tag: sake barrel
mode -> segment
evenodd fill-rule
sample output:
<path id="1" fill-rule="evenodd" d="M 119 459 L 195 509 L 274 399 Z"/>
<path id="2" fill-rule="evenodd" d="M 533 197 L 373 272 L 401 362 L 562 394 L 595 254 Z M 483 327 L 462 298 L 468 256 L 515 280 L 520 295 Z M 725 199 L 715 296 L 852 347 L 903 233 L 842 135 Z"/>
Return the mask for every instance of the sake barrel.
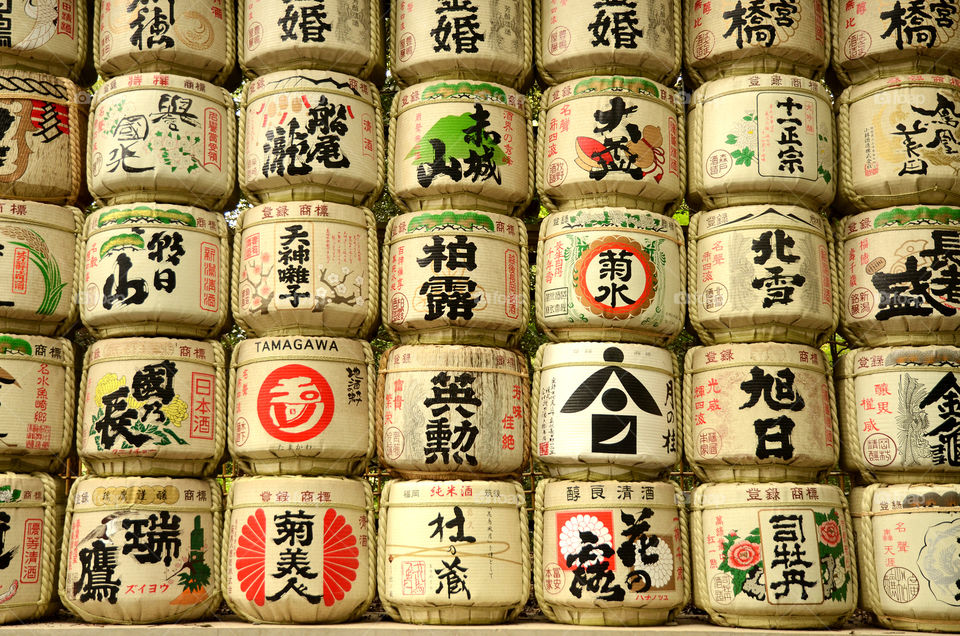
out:
<path id="1" fill-rule="evenodd" d="M 537 460 L 549 475 L 566 479 L 592 480 L 657 478 L 663 476 L 675 466 L 679 458 L 680 383 L 676 359 L 670 351 L 647 345 L 587 342 L 567 342 L 542 345 L 535 356 L 532 405 L 535 430 L 532 437 Z"/>
<path id="2" fill-rule="evenodd" d="M 472 211 L 448 210 L 447 211 L 406 213 L 391 219 L 385 233 L 381 277 L 385 285 L 381 299 L 383 324 L 390 335 L 405 343 L 472 344 L 515 347 L 526 330 L 529 320 L 529 261 L 527 251 L 527 231 L 523 221 L 497 214 Z"/>
<path id="3" fill-rule="evenodd" d="M 223 596 L 234 613 L 246 620 L 257 623 L 331 623 L 358 619 L 374 598 L 376 582 L 376 542 L 371 485 L 364 480 L 335 477 L 284 476 L 280 477 L 241 477 L 233 482 L 228 496 L 225 515 L 223 557 Z"/>
<path id="4" fill-rule="evenodd" d="M 689 163 L 688 200 L 694 208 L 705 209 L 743 205 L 797 205 L 822 212 L 833 201 L 836 190 L 836 154 L 833 111 L 829 94 L 824 86 L 815 80 L 784 74 L 754 74 L 717 80 L 704 84 L 694 92 L 688 116 Z"/>
<path id="5" fill-rule="evenodd" d="M 220 604 L 222 504 L 220 487 L 213 480 L 160 477 L 102 477 L 84 476 L 73 483 L 68 503 L 59 574 L 59 599 L 69 611 L 86 622 L 95 623 L 150 624 L 188 621 L 211 617 Z"/>
<path id="6" fill-rule="evenodd" d="M 913 75 L 882 79 L 856 85 L 845 90 L 837 102 L 840 157 L 840 202 L 845 207 L 862 211 L 897 205 L 955 205 L 960 204 L 960 180 L 955 169 L 955 156 L 960 150 L 960 113 L 956 110 L 960 95 L 960 78 L 934 75 Z"/>
<path id="7" fill-rule="evenodd" d="M 85 391 L 77 427 L 77 451 L 87 470 L 99 475 L 211 475 L 219 464 L 225 437 L 226 380 L 223 348 L 218 342 L 165 338 L 115 338 L 97 341 L 87 350 L 80 387 Z"/>
<path id="8" fill-rule="evenodd" d="M 420 0 L 416 2 L 391 3 L 390 24 L 390 42 L 391 70 L 401 87 L 432 80 L 468 79 L 497 82 L 521 89 L 530 82 L 533 66 L 532 6 L 530 0 L 465 0 L 454 2 L 447 0 Z"/>
<path id="9" fill-rule="evenodd" d="M 783 2 L 773 0 L 733 3 L 698 0 L 691 4 L 685 15 L 685 29 L 684 50 L 686 58 L 686 73 L 698 83 L 723 77 L 756 73 L 784 73 L 817 79 L 821 79 L 830 61 L 830 26 L 826 0 L 790 0 Z"/>
<path id="10" fill-rule="evenodd" d="M 91 121 L 87 183 L 91 193 L 101 205 L 113 205 L 147 201 L 191 205 L 217 211 L 224 209 L 234 196 L 236 169 L 235 144 L 236 134 L 235 107 L 231 95 L 220 87 L 188 77 L 158 73 L 145 73 L 114 78 L 104 83 L 96 92 L 93 102 L 94 115 Z"/>
<path id="11" fill-rule="evenodd" d="M 728 344 L 693 348 L 686 353 L 683 389 L 684 415 L 683 430 L 686 458 L 699 478 L 705 481 L 773 481 L 782 480 L 813 481 L 836 464 L 839 452 L 838 429 L 834 391 L 824 353 L 810 346 L 774 343 Z"/>
<path id="12" fill-rule="evenodd" d="M 956 600 L 957 545 L 960 540 L 960 485 L 899 484 L 889 485 L 876 484 L 865 488 L 855 488 L 850 497 L 850 509 L 857 535 L 862 608 L 872 613 L 880 624 L 888 628 L 916 631 L 960 631 L 960 612 Z"/>
<path id="13" fill-rule="evenodd" d="M 883 209 L 850 216 L 836 223 L 837 268 L 843 296 L 840 329 L 846 339 L 855 346 L 946 344 L 960 345 L 960 280 L 957 275 L 960 258 L 960 208 L 947 207 L 906 206 Z"/>
<path id="14" fill-rule="evenodd" d="M 376 0 L 326 0 L 322 5 L 303 3 L 278 4 L 267 0 L 245 0 L 239 3 L 238 44 L 239 64 L 249 78 L 277 71 L 299 69 L 331 70 L 350 74 L 363 79 L 382 78 L 384 67 L 383 29 L 380 3 Z"/>
<path id="15" fill-rule="evenodd" d="M 87 14 L 87 3 L 79 0 L 59 0 L 55 2 L 35 2 L 31 0 L 16 0 L 5 5 L 4 17 L 0 22 L 0 65 L 4 68 L 15 68 L 52 74 L 78 81 L 87 64 L 89 36 Z"/>
<path id="16" fill-rule="evenodd" d="M 841 626 L 855 609 L 857 602 L 857 570 L 847 501 L 839 488 L 830 485 L 789 483 L 768 483 L 705 484 L 693 490 L 690 520 L 690 542 L 692 549 L 694 603 L 708 613 L 710 621 L 720 625 L 774 629 L 832 628 Z"/>
<path id="17" fill-rule="evenodd" d="M 414 85 L 398 92 L 392 103 L 390 117 L 388 168 L 388 188 L 396 204 L 404 211 L 459 209 L 469 209 L 515 215 L 521 215 L 533 197 L 534 157 L 533 130 L 529 116 L 526 96 L 508 87 L 489 82 L 448 80 Z"/>
<path id="18" fill-rule="evenodd" d="M 540 128 L 537 145 L 537 187 L 541 201 L 551 211 L 608 205 L 648 209 L 662 213 L 682 198 L 686 177 L 686 166 L 682 99 L 674 90 L 640 77 L 603 76 L 572 80 L 546 90 L 541 101 Z"/>
<path id="19" fill-rule="evenodd" d="M 384 610 L 394 620 L 408 623 L 461 625 L 502 623 L 514 619 L 526 604 L 530 589 L 530 554 L 528 520 L 525 510 L 522 486 L 516 481 L 406 481 L 390 480 L 384 485 L 381 497 L 377 554 L 378 593 Z"/>
<path id="20" fill-rule="evenodd" d="M 689 547 L 683 493 L 675 484 L 667 482 L 635 482 L 609 481 L 591 482 L 544 479 L 537 483 L 534 514 L 534 587 L 539 606 L 551 621 L 571 624 L 618 626 L 660 625 L 673 619 L 690 601 Z M 601 585 L 591 584 L 590 579 L 605 582 Z"/>
<path id="21" fill-rule="evenodd" d="M 0 155 L 3 159 L 0 169 L 0 197 L 10 199 L 24 199 L 55 204 L 75 204 L 83 191 L 83 174 L 86 148 L 85 133 L 88 95 L 67 79 L 41 73 L 8 70 L 0 72 Z"/>
<path id="22" fill-rule="evenodd" d="M 256 203 L 318 199 L 354 205 L 371 205 L 378 199 L 384 183 L 382 114 L 379 93 L 372 83 L 339 73 L 322 71 L 297 70 L 271 73 L 252 81 L 246 86 L 240 112 L 240 186 L 248 199 Z"/>
<path id="23" fill-rule="evenodd" d="M 692 218 L 688 231 L 690 320 L 703 343 L 778 341 L 822 345 L 835 331 L 839 322 L 840 299 L 837 293 L 832 229 L 824 218 L 814 211 L 794 206 L 737 206 L 701 213 Z"/>
<path id="24" fill-rule="evenodd" d="M 374 449 L 375 370 L 370 345 L 365 341 L 336 338 L 288 336 L 242 340 L 236 347 L 231 362 L 228 444 L 231 455 L 245 472 L 255 474 L 362 474 Z"/>
<path id="25" fill-rule="evenodd" d="M 577 78 L 595 75 L 640 75 L 671 84 L 680 71 L 682 39 L 681 32 L 681 2 L 677 0 L 661 0 L 581 3 L 558 0 L 535 0 L 537 16 L 535 31 L 538 70 L 545 83 L 551 85 Z"/>
<path id="26" fill-rule="evenodd" d="M 219 335 L 227 322 L 229 311 L 230 246 L 227 225 L 222 215 L 191 207 L 152 203 L 133 203 L 102 208 L 87 216 L 84 237 L 84 294 L 80 309 L 82 322 L 92 334 L 98 337 L 157 335 L 192 337 L 211 337 Z"/>
<path id="27" fill-rule="evenodd" d="M 380 359 L 376 406 L 376 441 L 380 464 L 394 474 L 407 479 L 426 477 L 439 479 L 469 477 L 504 478 L 519 474 L 527 467 L 529 457 L 529 380 L 526 359 L 522 353 L 498 348 L 460 345 L 402 345 L 387 350 Z"/>
<path id="28" fill-rule="evenodd" d="M 0 200 L 0 281 L 4 281 L 0 286 L 0 330 L 22 334 L 61 335 L 72 329 L 77 317 L 76 299 L 81 273 L 82 246 L 79 237 L 82 232 L 83 215 L 78 209 L 28 201 Z"/>
<path id="29" fill-rule="evenodd" d="M 236 24 L 234 2 L 219 0 L 192 0 L 175 2 L 95 0 L 95 17 L 94 58 L 97 71 L 102 78 L 141 72 L 167 72 L 191 76 L 222 85 L 236 65 Z"/>
<path id="30" fill-rule="evenodd" d="M 682 229 L 672 218 L 644 211 L 619 208 L 593 208 L 552 214 L 541 222 L 536 274 L 536 319 L 539 326 L 552 341 L 591 340 L 637 342 L 663 345 L 683 330 L 685 309 L 686 261 Z"/>
<path id="31" fill-rule="evenodd" d="M 71 451 L 76 408 L 76 383 L 73 345 L 68 339 L 0 334 L 0 448 L 0 470 L 60 472 L 63 462 Z"/>

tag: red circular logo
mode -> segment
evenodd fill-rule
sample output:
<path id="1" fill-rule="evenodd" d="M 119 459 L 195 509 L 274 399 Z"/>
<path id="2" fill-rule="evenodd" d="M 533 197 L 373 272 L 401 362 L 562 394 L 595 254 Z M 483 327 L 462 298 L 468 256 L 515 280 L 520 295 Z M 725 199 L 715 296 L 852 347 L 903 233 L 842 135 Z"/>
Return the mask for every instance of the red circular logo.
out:
<path id="1" fill-rule="evenodd" d="M 289 364 L 276 369 L 269 374 L 261 386 L 257 400 L 258 415 L 264 430 L 273 437 L 284 442 L 300 442 L 308 440 L 322 433 L 332 420 L 335 404 L 333 392 L 325 378 L 314 369 L 300 364 Z"/>

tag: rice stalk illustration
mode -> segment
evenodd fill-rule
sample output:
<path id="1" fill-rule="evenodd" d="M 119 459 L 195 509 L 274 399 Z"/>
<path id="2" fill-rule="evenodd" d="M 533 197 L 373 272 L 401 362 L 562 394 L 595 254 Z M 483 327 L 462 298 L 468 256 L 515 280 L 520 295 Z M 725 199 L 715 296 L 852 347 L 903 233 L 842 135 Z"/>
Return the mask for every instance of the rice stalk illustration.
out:
<path id="1" fill-rule="evenodd" d="M 51 254 L 46 243 L 40 235 L 33 231 L 20 227 L 1 227 L 0 234 L 16 240 L 10 241 L 14 245 L 26 249 L 29 253 L 31 262 L 38 268 L 44 280 L 44 294 L 41 304 L 36 312 L 41 315 L 51 315 L 60 302 L 63 290 L 67 283 L 62 281 L 58 264 Z"/>

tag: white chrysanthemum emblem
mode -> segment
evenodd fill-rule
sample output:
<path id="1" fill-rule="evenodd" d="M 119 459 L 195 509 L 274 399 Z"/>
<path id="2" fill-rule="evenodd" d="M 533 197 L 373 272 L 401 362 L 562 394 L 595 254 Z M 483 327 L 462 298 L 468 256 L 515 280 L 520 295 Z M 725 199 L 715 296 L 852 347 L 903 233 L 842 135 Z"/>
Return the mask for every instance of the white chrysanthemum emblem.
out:
<path id="1" fill-rule="evenodd" d="M 598 547 L 605 544 L 612 546 L 612 538 L 609 530 L 596 516 L 580 514 L 567 520 L 560 531 L 559 542 L 559 548 L 565 559 L 573 555 L 579 555 L 584 545 L 581 535 L 582 532 L 589 532 L 597 537 L 596 543 L 590 544 Z M 575 561 L 572 565 L 589 566 L 603 559 L 598 549 L 590 553 L 595 556 L 591 559 L 581 563 Z"/>
<path id="2" fill-rule="evenodd" d="M 647 567 L 647 572 L 649 573 L 652 587 L 657 588 L 665 586 L 670 580 L 673 574 L 673 557 L 671 548 L 667 541 L 661 538 L 655 547 L 648 549 L 648 553 L 657 554 L 659 557 L 657 562 Z"/>

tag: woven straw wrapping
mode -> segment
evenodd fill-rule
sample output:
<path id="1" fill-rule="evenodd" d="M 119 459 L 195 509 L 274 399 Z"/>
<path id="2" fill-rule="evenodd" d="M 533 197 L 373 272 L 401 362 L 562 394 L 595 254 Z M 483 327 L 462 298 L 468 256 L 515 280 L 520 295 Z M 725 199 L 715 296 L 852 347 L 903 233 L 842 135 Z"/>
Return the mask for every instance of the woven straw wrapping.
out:
<path id="1" fill-rule="evenodd" d="M 686 179 L 686 152 L 683 101 L 676 91 L 646 79 L 637 77 L 605 76 L 572 80 L 546 90 L 541 99 L 540 120 L 544 133 L 537 136 L 536 184 L 542 203 L 551 211 L 598 206 L 622 206 L 669 213 L 681 200 Z M 611 146 L 612 140 L 622 139 L 625 145 L 619 149 Z"/>
<path id="2" fill-rule="evenodd" d="M 571 342 L 543 344 L 535 355 L 531 408 L 531 442 L 539 469 L 555 477 L 585 481 L 654 479 L 663 477 L 674 467 L 681 456 L 679 422 L 681 410 L 678 361 L 670 351 L 645 345 Z M 627 391 L 616 388 L 618 383 Z"/>
<path id="3" fill-rule="evenodd" d="M 94 27 L 93 50 L 95 66 L 100 76 L 108 78 L 131 73 L 156 72 L 172 73 L 196 77 L 203 80 L 223 84 L 234 69 L 236 58 L 236 23 L 234 2 L 218 0 L 191 0 L 144 6 L 113 0 L 94 0 Z"/>
<path id="4" fill-rule="evenodd" d="M 390 337 L 405 344 L 470 344 L 516 348 L 527 327 L 530 313 L 529 270 L 526 227 L 521 220 L 490 213 L 448 210 L 405 214 L 391 218 L 386 229 L 382 260 L 381 312 L 383 325 Z M 445 302 L 451 284 L 455 286 L 454 292 L 467 295 L 463 304 Z"/>
<path id="5" fill-rule="evenodd" d="M 149 201 L 197 206 L 214 212 L 223 210 L 235 196 L 236 154 L 236 125 L 234 101 L 227 91 L 215 85 L 186 77 L 159 73 L 146 73 L 119 77 L 106 81 L 96 92 L 93 102 L 94 116 L 90 119 L 87 182 L 92 196 L 102 205 L 115 205 Z"/>
<path id="6" fill-rule="evenodd" d="M 541 222 L 537 255 L 535 311 L 538 326 L 551 341 L 595 340 L 644 343 L 664 346 L 683 330 L 686 301 L 686 261 L 683 233 L 678 223 L 671 218 L 649 212 L 619 208 L 595 208 L 550 214 Z M 617 281 L 609 281 L 601 272 L 604 260 L 613 255 L 625 258 L 631 270 L 628 280 L 621 273 Z"/>
<path id="7" fill-rule="evenodd" d="M 373 354 L 369 343 L 357 339 L 290 336 L 242 340 L 237 346 L 231 361 L 227 438 L 230 454 L 245 472 L 262 475 L 291 474 L 336 474 L 361 475 L 374 451 L 374 404 L 376 381 Z"/>
<path id="8" fill-rule="evenodd" d="M 85 392 L 77 423 L 77 451 L 86 469 L 97 475 L 146 475 L 211 476 L 216 469 L 223 453 L 226 430 L 225 413 L 227 396 L 224 352 L 220 342 L 161 338 L 124 338 L 98 341 L 86 351 L 80 385 Z"/>
<path id="9" fill-rule="evenodd" d="M 211 617 L 220 604 L 221 567 L 222 497 L 219 486 L 212 480 L 145 477 L 103 478 L 85 475 L 74 482 L 69 495 L 61 551 L 58 589 L 60 600 L 71 613 L 88 623 L 139 624 L 183 622 Z M 143 540 L 151 528 L 163 536 L 169 531 L 170 540 L 163 539 L 156 550 Z M 114 568 L 104 565 L 103 559 L 113 559 Z M 166 558 L 168 548 L 171 558 L 168 566 Z"/>
<path id="10" fill-rule="evenodd" d="M 444 0 L 421 0 L 417 2 L 391 2 L 389 45 L 392 72 L 401 88 L 421 82 L 460 79 L 497 82 L 522 90 L 531 82 L 533 67 L 532 7 L 530 0 L 490 0 L 485 2 L 451 3 Z"/>
<path id="11" fill-rule="evenodd" d="M 960 313 L 955 312 L 955 291 L 949 282 L 951 238 L 960 228 L 960 209 L 951 207 L 906 206 L 861 213 L 835 222 L 835 247 L 842 306 L 839 330 L 852 346 L 904 346 L 934 344 L 960 345 Z M 908 284 L 913 280 L 919 281 L 914 287 Z"/>
<path id="12" fill-rule="evenodd" d="M 533 127 L 526 96 L 506 86 L 487 82 L 449 80 L 415 85 L 398 92 L 391 105 L 387 173 L 387 187 L 396 205 L 405 211 L 461 209 L 500 213 L 515 216 L 522 215 L 532 199 L 534 187 L 534 156 Z M 437 161 L 443 149 L 443 161 Z"/>
<path id="13" fill-rule="evenodd" d="M 6 33 L 9 38 L 6 45 L 0 48 L 0 67 L 46 73 L 69 78 L 73 81 L 79 81 L 88 63 L 88 37 L 87 2 L 80 0 L 64 0 L 41 2 L 30 0 L 15 0 L 7 4 Z"/>
<path id="14" fill-rule="evenodd" d="M 365 480 L 330 477 L 283 476 L 279 477 L 243 477 L 234 481 L 227 498 L 222 548 L 222 595 L 233 612 L 249 622 L 283 624 L 310 623 L 331 623 L 356 620 L 364 613 L 376 594 L 376 543 L 372 488 Z M 295 553 L 302 554 L 300 570 L 284 572 L 279 563 Z M 294 587 L 286 587 L 292 580 Z"/>
<path id="15" fill-rule="evenodd" d="M 377 553 L 377 582 L 379 597 L 387 614 L 394 620 L 408 623 L 462 625 L 504 623 L 514 619 L 526 604 L 530 590 L 530 536 L 522 486 L 514 481 L 392 481 L 386 482 L 381 497 Z M 449 570 L 454 563 L 465 571 L 458 571 L 470 592 L 469 599 L 463 590 L 450 589 L 447 578 L 439 579 L 438 574 Z M 433 529 L 439 515 L 444 523 L 438 537 Z M 456 521 L 463 517 L 462 540 Z"/>

